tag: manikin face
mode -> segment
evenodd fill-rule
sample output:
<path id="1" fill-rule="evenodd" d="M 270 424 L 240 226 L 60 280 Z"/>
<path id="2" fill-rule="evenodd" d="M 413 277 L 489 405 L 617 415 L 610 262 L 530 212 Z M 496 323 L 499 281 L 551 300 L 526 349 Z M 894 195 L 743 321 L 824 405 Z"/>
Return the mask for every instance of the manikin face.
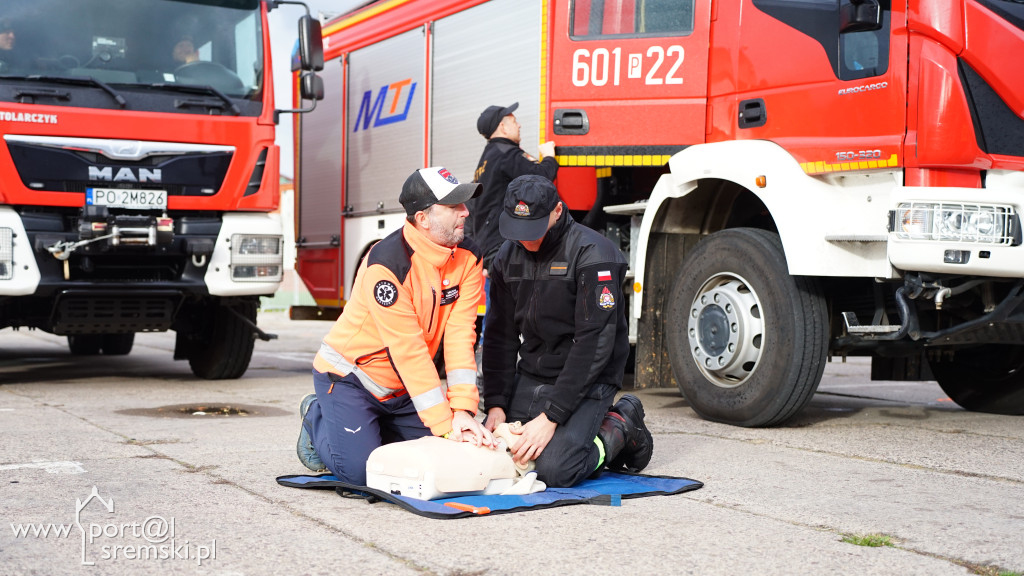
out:
<path id="1" fill-rule="evenodd" d="M 437 244 L 451 248 L 456 247 L 464 238 L 464 223 L 469 214 L 465 204 L 451 205 L 445 205 L 435 204 L 423 213 L 427 216 L 428 236 Z"/>

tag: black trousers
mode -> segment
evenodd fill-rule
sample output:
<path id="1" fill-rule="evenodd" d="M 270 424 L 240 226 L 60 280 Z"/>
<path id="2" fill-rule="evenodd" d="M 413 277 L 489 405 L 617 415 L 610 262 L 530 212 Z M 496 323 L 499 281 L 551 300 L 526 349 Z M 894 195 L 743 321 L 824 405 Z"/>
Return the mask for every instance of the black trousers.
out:
<path id="1" fill-rule="evenodd" d="M 590 476 L 598 466 L 600 454 L 595 438 L 605 415 L 613 403 L 619 385 L 611 383 L 595 383 L 568 420 L 556 428 L 554 435 L 542 454 L 536 460 L 537 477 L 551 487 L 570 487 Z M 545 384 L 519 372 L 516 376 L 516 383 L 506 416 L 508 422 L 520 421 L 525 424 L 540 414 L 544 407 L 548 392 L 553 388 L 554 384 Z"/>

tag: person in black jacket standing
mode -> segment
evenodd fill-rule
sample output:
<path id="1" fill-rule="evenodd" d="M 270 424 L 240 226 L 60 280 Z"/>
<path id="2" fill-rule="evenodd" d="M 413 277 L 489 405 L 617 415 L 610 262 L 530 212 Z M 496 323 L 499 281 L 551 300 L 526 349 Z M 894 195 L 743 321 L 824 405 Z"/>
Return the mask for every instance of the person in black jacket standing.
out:
<path id="1" fill-rule="evenodd" d="M 543 176 L 549 180 L 554 180 L 558 170 L 553 141 L 546 142 L 539 147 L 540 160 L 535 159 L 520 148 L 520 125 L 513 113 L 519 107 L 517 102 L 509 106 L 490 106 L 482 112 L 477 122 L 478 131 L 488 140 L 474 174 L 474 181 L 482 185 L 481 195 L 466 204 L 471 213 L 466 224 L 466 235 L 472 238 L 482 252 L 484 269 L 487 270 L 503 240 L 497 229 L 497 221 L 502 208 L 502 203 L 508 184 L 518 176 L 532 174 Z"/>
<path id="2" fill-rule="evenodd" d="M 551 180 L 531 174 L 513 179 L 504 197 L 498 228 L 505 240 L 491 264 L 491 305 L 486 312 L 487 336 L 483 345 L 483 383 L 488 429 L 493 430 L 499 423 L 517 421 L 525 423 L 521 439 L 512 449 L 514 458 L 522 463 L 535 459 L 539 478 L 551 486 L 571 486 L 603 469 L 639 471 L 648 466 L 653 452 L 653 438 L 644 423 L 644 410 L 639 399 L 627 393 L 613 406 L 612 402 L 621 385 L 629 352 L 628 331 L 622 287 L 627 261 L 611 241 L 595 231 L 575 222 L 563 205 Z"/>

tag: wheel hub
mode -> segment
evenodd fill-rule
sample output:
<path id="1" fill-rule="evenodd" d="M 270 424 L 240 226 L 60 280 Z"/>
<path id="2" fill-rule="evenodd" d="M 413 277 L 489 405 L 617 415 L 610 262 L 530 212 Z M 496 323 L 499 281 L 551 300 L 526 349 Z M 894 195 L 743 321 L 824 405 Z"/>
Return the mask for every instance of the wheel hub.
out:
<path id="1" fill-rule="evenodd" d="M 698 340 L 701 349 L 705 350 L 708 356 L 724 356 L 729 346 L 729 331 L 730 319 L 721 306 L 714 304 L 705 307 L 700 313 L 698 320 Z"/>
<path id="2" fill-rule="evenodd" d="M 764 327 L 760 302 L 745 280 L 733 274 L 721 274 L 710 278 L 698 292 L 691 306 L 687 329 L 691 352 L 698 367 L 711 382 L 718 386 L 731 388 L 741 385 L 754 370 L 761 356 L 764 334 Z"/>

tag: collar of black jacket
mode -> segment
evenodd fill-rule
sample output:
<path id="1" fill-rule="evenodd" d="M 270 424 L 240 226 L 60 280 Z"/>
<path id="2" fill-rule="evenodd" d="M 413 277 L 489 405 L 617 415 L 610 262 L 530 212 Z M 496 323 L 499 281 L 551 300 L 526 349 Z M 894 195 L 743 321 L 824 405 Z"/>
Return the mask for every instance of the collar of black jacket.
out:
<path id="1" fill-rule="evenodd" d="M 500 144 L 510 146 L 516 148 L 520 148 L 519 144 L 509 139 L 501 137 L 496 137 L 488 139 L 488 145 L 496 145 Z"/>

